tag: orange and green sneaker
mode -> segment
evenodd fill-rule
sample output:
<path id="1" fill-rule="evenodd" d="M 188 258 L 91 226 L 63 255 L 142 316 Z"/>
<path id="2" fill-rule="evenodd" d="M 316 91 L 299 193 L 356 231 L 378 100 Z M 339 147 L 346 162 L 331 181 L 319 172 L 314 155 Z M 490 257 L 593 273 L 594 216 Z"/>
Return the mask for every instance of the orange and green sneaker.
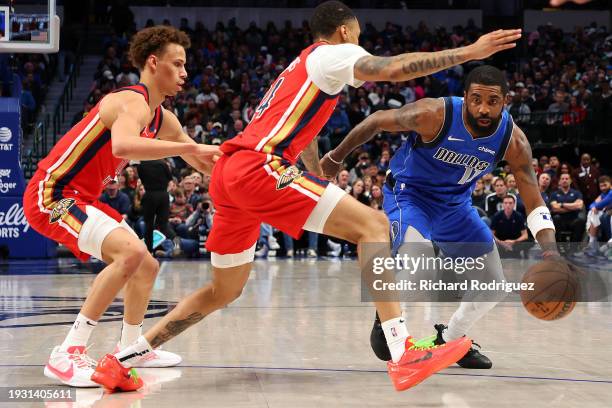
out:
<path id="1" fill-rule="evenodd" d="M 138 375 L 135 369 L 124 367 L 113 354 L 106 354 L 98 363 L 91 377 L 91 380 L 101 385 L 107 389 L 113 391 L 134 391 L 140 389 L 143 385 L 143 381 Z"/>
<path id="2" fill-rule="evenodd" d="M 464 337 L 439 345 L 431 344 L 433 345 L 417 346 L 411 336 L 406 339 L 406 350 L 400 360 L 396 363 L 389 361 L 387 363 L 388 373 L 396 390 L 401 391 L 411 388 L 423 381 L 433 374 L 453 364 L 463 357 L 469 350 L 473 344 L 468 338 Z"/>

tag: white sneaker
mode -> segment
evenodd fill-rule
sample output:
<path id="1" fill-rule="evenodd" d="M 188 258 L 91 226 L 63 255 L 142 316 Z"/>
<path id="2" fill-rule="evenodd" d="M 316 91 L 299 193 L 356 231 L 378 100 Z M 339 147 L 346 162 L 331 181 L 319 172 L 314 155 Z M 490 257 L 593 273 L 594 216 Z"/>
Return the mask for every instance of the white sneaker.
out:
<path id="1" fill-rule="evenodd" d="M 255 257 L 258 258 L 266 258 L 268 255 L 269 249 L 268 251 L 268 246 L 264 245 L 259 249 L 260 250 L 255 251 Z"/>
<path id="2" fill-rule="evenodd" d="M 121 363 L 127 366 L 141 368 L 160 368 L 176 366 L 182 361 L 182 357 L 177 354 L 163 350 L 162 351 L 161 347 L 132 360 L 130 363 Z M 117 353 L 121 350 L 119 344 L 117 344 L 113 354 Z"/>
<path id="3" fill-rule="evenodd" d="M 273 250 L 277 250 L 280 249 L 280 246 L 277 240 L 273 235 L 269 235 L 268 238 L 268 243 L 269 249 Z"/>
<path id="4" fill-rule="evenodd" d="M 291 258 L 293 258 L 294 254 L 294 250 L 289 249 L 289 250 L 286 251 L 286 257 Z"/>
<path id="5" fill-rule="evenodd" d="M 327 245 L 329 249 L 328 254 L 328 256 L 334 257 L 338 257 L 340 255 L 342 247 L 341 244 L 334 242 L 329 239 L 327 241 Z"/>
<path id="6" fill-rule="evenodd" d="M 47 377 L 73 387 L 99 387 L 99 385 L 91 380 L 91 377 L 97 364 L 97 362 L 87 355 L 87 351 L 85 346 L 71 346 L 66 351 L 62 351 L 58 345 L 53 350 L 47 363 L 44 370 L 44 375 Z"/>
<path id="7" fill-rule="evenodd" d="M 310 258 L 317 258 L 318 256 L 316 250 L 312 249 L 309 248 L 307 251 L 307 257 Z"/>

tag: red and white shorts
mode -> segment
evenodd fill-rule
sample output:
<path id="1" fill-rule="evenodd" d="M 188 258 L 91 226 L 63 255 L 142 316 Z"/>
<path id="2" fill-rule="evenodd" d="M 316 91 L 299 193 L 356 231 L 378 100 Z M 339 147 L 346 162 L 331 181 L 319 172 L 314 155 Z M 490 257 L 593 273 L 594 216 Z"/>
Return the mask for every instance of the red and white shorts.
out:
<path id="1" fill-rule="evenodd" d="M 346 193 L 338 187 L 305 171 L 302 171 L 284 159 L 249 150 L 242 150 L 229 155 L 222 156 L 214 166 L 209 192 L 214 203 L 216 211 L 214 215 L 212 229 L 206 244 L 208 250 L 212 252 L 212 266 L 224 268 L 242 265 L 251 262 L 254 258 L 255 245 L 259 236 L 261 222 L 267 223 L 295 238 L 299 238 L 304 230 L 321 233 L 329 215 L 340 200 Z"/>
<path id="2" fill-rule="evenodd" d="M 60 198 L 51 198 L 50 192 L 45 191 L 44 184 L 45 172 L 38 170 L 30 181 L 24 194 L 24 211 L 26 218 L 33 229 L 42 235 L 59 243 L 70 249 L 76 257 L 83 261 L 87 261 L 92 256 L 102 261 L 102 244 L 107 235 L 116 228 L 122 227 L 136 235 L 118 212 L 108 205 L 97 200 L 85 200 L 77 194 L 65 194 Z"/>

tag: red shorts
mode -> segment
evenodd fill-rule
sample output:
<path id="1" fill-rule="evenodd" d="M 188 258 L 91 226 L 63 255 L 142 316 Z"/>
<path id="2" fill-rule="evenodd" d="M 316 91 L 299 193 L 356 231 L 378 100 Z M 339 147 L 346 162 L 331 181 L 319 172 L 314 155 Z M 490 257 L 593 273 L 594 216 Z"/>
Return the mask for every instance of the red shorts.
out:
<path id="1" fill-rule="evenodd" d="M 92 255 L 101 260 L 101 245 L 104 238 L 111 230 L 119 226 L 129 228 L 119 213 L 108 205 L 97 200 L 84 200 L 76 194 L 72 195 L 65 194 L 58 200 L 51 197 L 50 192 L 45 190 L 42 182 L 46 173 L 38 170 L 30 181 L 25 191 L 23 200 L 25 216 L 32 228 L 42 235 L 67 247 L 79 259 L 85 261 Z M 89 224 L 83 229 L 86 220 Z"/>
<path id="2" fill-rule="evenodd" d="M 323 195 L 329 182 L 299 169 L 284 159 L 249 150 L 242 150 L 226 156 L 222 156 L 214 166 L 209 191 L 215 207 L 212 229 L 206 244 L 208 250 L 217 254 L 236 254 L 249 249 L 255 245 L 259 236 L 261 222 L 267 223 L 295 238 L 299 238 L 307 221 Z"/>

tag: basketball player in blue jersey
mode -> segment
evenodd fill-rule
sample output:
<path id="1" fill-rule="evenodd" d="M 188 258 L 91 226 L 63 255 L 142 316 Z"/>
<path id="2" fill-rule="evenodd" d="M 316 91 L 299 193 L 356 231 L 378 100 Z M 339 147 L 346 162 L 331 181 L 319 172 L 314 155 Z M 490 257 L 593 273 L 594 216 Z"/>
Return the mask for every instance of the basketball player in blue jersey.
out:
<path id="1" fill-rule="evenodd" d="M 486 272 L 496 280 L 503 279 L 502 267 L 492 233 L 471 204 L 471 194 L 477 180 L 494 169 L 499 161 L 504 160 L 510 164 L 529 215 L 527 220 L 528 226 L 542 248 L 544 257 L 560 258 L 555 241 L 555 230 L 550 213 L 540 195 L 537 180 L 531 164 L 532 158 L 531 148 L 524 133 L 514 124 L 510 115 L 503 107 L 508 90 L 505 75 L 495 67 L 485 65 L 472 70 L 466 78 L 464 97 L 426 98 L 397 109 L 375 112 L 354 128 L 338 147 L 325 155 L 320 162 L 326 178 L 335 176 L 349 153 L 382 131 L 394 132 L 415 131 L 392 158 L 384 189 L 384 209 L 390 223 L 393 250 L 409 248 L 405 243 L 434 243 L 448 256 L 467 256 L 457 253 L 458 247 L 450 243 L 478 243 L 470 247 L 480 252 L 467 255 L 476 257 L 486 254 Z M 487 313 L 497 303 L 490 301 L 463 301 L 447 325 L 435 325 L 437 335 L 430 340 L 439 345 L 465 335 L 475 322 Z M 384 360 L 391 359 L 380 322 L 377 316 L 371 336 L 372 347 L 378 357 Z M 457 364 L 465 368 L 491 368 L 492 362 L 473 347 Z"/>

